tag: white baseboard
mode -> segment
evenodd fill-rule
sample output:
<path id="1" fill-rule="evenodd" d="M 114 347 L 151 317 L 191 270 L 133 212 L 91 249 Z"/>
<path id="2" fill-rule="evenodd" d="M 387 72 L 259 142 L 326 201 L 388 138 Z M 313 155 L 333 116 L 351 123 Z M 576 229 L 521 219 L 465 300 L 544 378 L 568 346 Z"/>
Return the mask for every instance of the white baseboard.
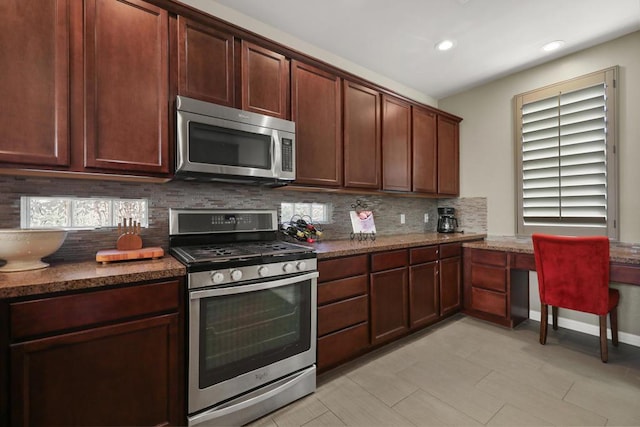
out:
<path id="1" fill-rule="evenodd" d="M 558 326 L 571 330 L 584 333 L 595 336 L 599 336 L 599 326 L 590 324 L 570 319 L 563 318 L 559 316 L 558 319 Z M 618 335 L 619 342 L 620 342 L 635 346 L 640 347 L 640 336 L 635 335 L 623 332 L 619 332 Z M 538 311 L 530 310 L 529 314 L 529 318 L 533 320 L 540 321 L 541 317 L 541 313 Z M 552 322 L 551 310 L 549 310 L 548 322 L 550 326 Z M 611 337 L 611 331 L 609 327 L 607 330 L 607 335 L 610 340 Z"/>

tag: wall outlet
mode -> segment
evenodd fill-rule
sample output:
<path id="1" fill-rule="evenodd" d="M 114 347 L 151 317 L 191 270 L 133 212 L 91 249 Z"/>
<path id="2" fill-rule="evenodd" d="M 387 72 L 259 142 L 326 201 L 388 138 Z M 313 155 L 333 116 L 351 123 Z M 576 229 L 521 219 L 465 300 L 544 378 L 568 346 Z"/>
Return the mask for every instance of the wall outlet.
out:
<path id="1" fill-rule="evenodd" d="M 424 223 L 428 223 L 429 221 L 429 215 L 430 214 L 426 213 L 424 215 Z"/>
<path id="2" fill-rule="evenodd" d="M 406 218 L 405 219 L 405 214 L 400 214 L 400 222 L 401 224 L 405 224 Z"/>

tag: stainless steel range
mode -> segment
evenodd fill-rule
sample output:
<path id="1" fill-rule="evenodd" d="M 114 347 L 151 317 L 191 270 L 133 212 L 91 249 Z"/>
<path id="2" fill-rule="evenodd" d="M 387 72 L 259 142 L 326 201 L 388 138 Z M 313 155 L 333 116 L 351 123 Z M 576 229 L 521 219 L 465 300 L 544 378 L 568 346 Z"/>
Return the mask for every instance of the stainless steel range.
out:
<path id="1" fill-rule="evenodd" d="M 315 390 L 317 261 L 315 252 L 309 247 L 277 240 L 277 211 L 172 210 L 170 214 L 170 252 L 187 267 L 189 296 L 188 309 L 188 425 L 240 425 L 254 420 Z"/>

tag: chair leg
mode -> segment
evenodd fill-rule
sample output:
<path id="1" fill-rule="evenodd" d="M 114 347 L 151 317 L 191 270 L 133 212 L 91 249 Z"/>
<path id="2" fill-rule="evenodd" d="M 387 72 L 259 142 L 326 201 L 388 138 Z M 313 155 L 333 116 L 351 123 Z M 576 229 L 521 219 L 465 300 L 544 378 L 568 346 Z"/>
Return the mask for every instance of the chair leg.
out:
<path id="1" fill-rule="evenodd" d="M 554 330 L 558 330 L 558 307 L 556 306 L 552 306 L 552 312 L 553 328 Z"/>
<path id="2" fill-rule="evenodd" d="M 617 347 L 618 345 L 618 336 L 617 307 L 615 307 L 609 312 L 612 335 L 612 341 L 613 345 Z"/>
<path id="3" fill-rule="evenodd" d="M 601 359 L 603 363 L 607 363 L 608 359 L 608 355 L 607 334 L 606 335 L 607 327 L 607 315 L 605 314 L 599 316 L 600 332 L 600 345 Z"/>
<path id="4" fill-rule="evenodd" d="M 540 344 L 545 345 L 546 343 L 547 335 L 548 313 L 548 305 L 546 304 L 541 304 L 541 313 L 540 336 Z"/>

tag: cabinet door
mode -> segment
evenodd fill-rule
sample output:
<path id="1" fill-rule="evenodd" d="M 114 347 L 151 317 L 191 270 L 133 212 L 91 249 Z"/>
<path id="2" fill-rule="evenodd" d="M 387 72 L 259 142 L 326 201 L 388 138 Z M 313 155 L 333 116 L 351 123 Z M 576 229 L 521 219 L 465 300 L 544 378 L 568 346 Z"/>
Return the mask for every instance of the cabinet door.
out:
<path id="1" fill-rule="evenodd" d="M 454 257 L 440 260 L 439 270 L 440 280 L 440 312 L 442 316 L 457 311 L 461 308 L 461 257 Z"/>
<path id="2" fill-rule="evenodd" d="M 300 62 L 292 61 L 292 119 L 296 124 L 296 183 L 326 186 L 342 186 L 342 116 L 340 79 L 336 76 Z"/>
<path id="3" fill-rule="evenodd" d="M 438 144 L 438 194 L 455 195 L 459 195 L 459 127 L 458 122 L 443 116 L 438 116 L 437 122 Z"/>
<path id="4" fill-rule="evenodd" d="M 234 107 L 234 36 L 180 16 L 178 16 L 178 94 L 217 104 Z"/>
<path id="5" fill-rule="evenodd" d="M 389 96 L 383 96 L 382 125 L 382 190 L 411 191 L 411 108 L 408 103 Z"/>
<path id="6" fill-rule="evenodd" d="M 433 322 L 439 317 L 439 295 L 438 272 L 438 262 L 431 262 L 427 263 L 410 266 L 409 288 L 409 297 L 410 305 L 409 309 L 410 321 L 410 327 L 415 328 L 423 326 Z"/>
<path id="7" fill-rule="evenodd" d="M 70 152 L 69 125 L 70 29 L 68 0 L 3 0 L 0 4 L 0 63 L 2 67 L 2 76 L 0 80 L 0 92 L 2 99 L 0 106 L 0 162 L 41 165 L 68 165 Z"/>
<path id="8" fill-rule="evenodd" d="M 184 425 L 184 417 L 182 413 L 178 368 L 178 313 L 160 316 L 50 337 L 13 345 L 10 349 L 12 366 L 10 387 L 12 399 L 12 425 Z"/>
<path id="9" fill-rule="evenodd" d="M 85 9 L 85 167 L 156 173 L 168 173 L 169 140 L 168 135 L 168 16 L 165 10 L 140 0 L 86 0 Z"/>
<path id="10" fill-rule="evenodd" d="M 285 119 L 290 118 L 289 111 L 289 81 L 290 75 L 289 60 L 282 55 L 243 40 L 242 45 L 242 109 Z"/>
<path id="11" fill-rule="evenodd" d="M 367 188 L 380 189 L 380 94 L 375 90 L 344 80 L 344 183 L 345 187 Z"/>
<path id="12" fill-rule="evenodd" d="M 437 193 L 438 188 L 437 184 L 438 180 L 437 169 L 438 160 L 437 137 L 437 127 L 436 114 L 420 108 L 412 107 L 412 126 L 413 132 L 412 136 L 413 156 L 413 174 L 412 189 L 414 192 L 431 193 Z"/>
<path id="13" fill-rule="evenodd" d="M 404 334 L 408 331 L 408 267 L 377 272 L 370 275 L 371 328 L 371 340 L 373 345 L 382 343 Z"/>

